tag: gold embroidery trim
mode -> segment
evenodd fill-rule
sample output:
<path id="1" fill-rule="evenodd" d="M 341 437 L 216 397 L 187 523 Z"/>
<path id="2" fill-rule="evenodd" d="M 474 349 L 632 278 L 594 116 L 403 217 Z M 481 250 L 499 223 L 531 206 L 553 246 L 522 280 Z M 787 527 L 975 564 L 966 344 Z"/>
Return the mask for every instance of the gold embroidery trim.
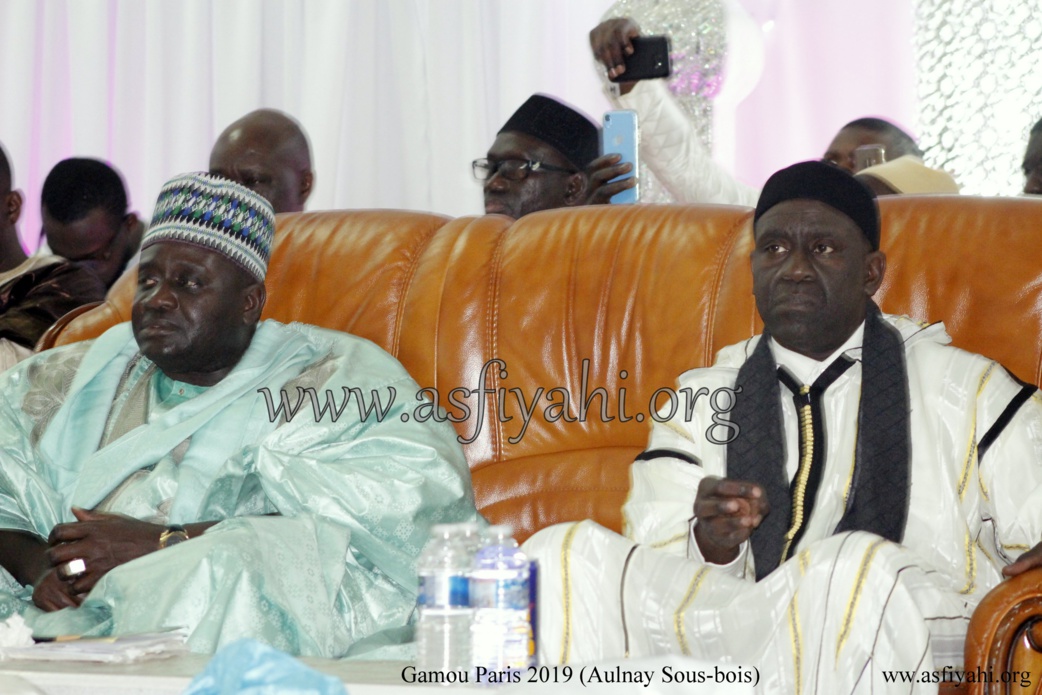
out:
<path id="1" fill-rule="evenodd" d="M 800 571 L 801 577 L 805 575 L 810 563 L 809 560 L 809 549 L 806 549 L 799 553 L 798 558 L 798 566 Z"/>
<path id="2" fill-rule="evenodd" d="M 976 403 L 989 380 L 995 367 L 995 363 L 991 363 L 980 379 L 974 404 L 973 425 L 971 430 L 962 472 L 960 476 L 960 481 L 958 489 L 960 501 L 964 500 L 972 465 L 976 458 L 977 447 L 976 434 Z"/>
<path id="3" fill-rule="evenodd" d="M 1022 552 L 1025 552 L 1030 549 L 1030 546 L 1023 544 L 1003 544 L 1002 547 L 1005 550 L 1018 550 Z"/>
<path id="4" fill-rule="evenodd" d="M 978 475 L 979 481 L 979 486 L 985 501 L 990 501 L 990 496 L 987 490 L 987 488 L 982 477 Z M 1036 390 L 1030 399 L 1042 404 L 1042 393 Z M 1023 547 L 1024 550 L 1030 549 L 1026 546 L 1007 546 L 1013 548 L 1018 548 Z"/>
<path id="5" fill-rule="evenodd" d="M 976 561 L 973 540 L 970 536 L 969 530 L 967 529 L 965 535 L 966 562 L 967 574 L 967 581 L 960 594 L 972 594 L 975 589 Z"/>
<path id="6" fill-rule="evenodd" d="M 869 568 L 879 547 L 888 541 L 879 537 L 866 550 L 863 556 L 843 621 L 843 626 L 837 641 L 836 654 L 837 660 L 849 634 Z"/>
<path id="7" fill-rule="evenodd" d="M 690 656 L 691 652 L 686 637 L 686 630 L 684 626 L 683 617 L 684 612 L 696 596 L 705 577 L 709 570 L 708 567 L 701 567 L 693 577 L 682 602 L 678 607 L 674 614 L 674 628 L 678 643 L 684 655 Z"/>
<path id="8" fill-rule="evenodd" d="M 650 547 L 656 549 L 662 548 L 677 542 L 686 540 L 689 538 L 690 532 L 687 532 L 678 534 L 674 537 L 651 544 Z"/>
<path id="9" fill-rule="evenodd" d="M 564 616 L 561 657 L 559 663 L 563 664 L 568 662 L 570 651 L 571 627 L 571 600 L 570 555 L 571 547 L 581 522 L 573 525 L 567 532 L 563 541 L 561 551 L 561 560 L 563 607 Z"/>
<path id="10" fill-rule="evenodd" d="M 860 423 L 855 420 L 854 450 L 851 455 L 851 462 L 848 475 L 843 494 L 843 509 L 846 510 L 857 462 L 857 447 L 860 434 L 859 429 Z M 860 402 L 860 391 L 859 393 L 859 404 Z"/>
<path id="11" fill-rule="evenodd" d="M 792 648 L 794 667 L 795 693 L 802 692 L 801 682 L 802 658 L 802 637 L 800 632 L 797 602 L 797 594 L 794 594 L 789 606 L 789 626 L 792 643 Z"/>
<path id="12" fill-rule="evenodd" d="M 800 426 L 803 433 L 802 441 L 804 445 L 797 474 L 793 503 L 793 515 L 792 524 L 785 536 L 785 542 L 781 556 L 781 562 L 785 561 L 789 553 L 793 540 L 803 524 L 805 497 L 814 450 L 813 423 L 811 406 L 807 404 L 799 407 L 799 414 Z M 804 384 L 800 389 L 800 395 L 808 395 L 810 387 Z"/>
<path id="13" fill-rule="evenodd" d="M 668 429 L 672 430 L 683 438 L 688 441 L 693 441 L 691 434 L 680 425 L 672 419 L 662 422 L 661 424 Z"/>
<path id="14" fill-rule="evenodd" d="M 991 555 L 983 545 L 978 538 L 976 546 L 985 557 L 991 565 L 997 567 L 1001 565 L 995 562 Z"/>

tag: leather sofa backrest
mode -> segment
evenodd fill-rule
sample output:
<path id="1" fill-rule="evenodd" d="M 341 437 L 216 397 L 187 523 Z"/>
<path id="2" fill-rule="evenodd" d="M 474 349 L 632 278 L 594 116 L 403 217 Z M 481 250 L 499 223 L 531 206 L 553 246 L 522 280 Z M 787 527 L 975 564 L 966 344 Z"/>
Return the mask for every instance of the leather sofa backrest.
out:
<path id="1" fill-rule="evenodd" d="M 399 330 L 403 299 L 423 252 L 438 230 L 452 219 L 434 214 L 384 210 L 358 210 L 350 213 L 328 212 L 278 215 L 276 236 L 266 282 L 268 294 L 262 318 L 273 318 L 282 322 L 303 321 L 356 334 L 371 340 L 392 352 Z M 125 273 L 110 290 L 103 305 L 76 320 L 48 340 L 44 348 L 96 337 L 113 325 L 131 319 L 130 310 L 136 284 L 136 267 Z"/>
<path id="2" fill-rule="evenodd" d="M 486 369 L 481 426 L 478 430 L 478 395 L 466 399 L 472 415 L 456 426 L 461 438 L 474 441 L 465 446 L 481 510 L 492 519 L 509 522 L 525 535 L 554 521 L 592 516 L 618 529 L 621 523 L 620 508 L 629 486 L 628 464 L 646 442 L 650 399 L 656 388 L 671 387 L 682 368 L 708 363 L 721 342 L 713 335 L 716 296 L 732 249 L 749 216 L 748 209 L 729 207 L 704 208 L 659 206 L 639 208 L 609 207 L 548 211 L 527 216 L 508 227 L 488 229 L 497 216 L 474 219 L 465 229 L 443 228 L 415 285 L 407 306 L 424 308 L 408 314 L 398 357 L 423 385 L 437 385 L 443 406 L 450 388 L 478 389 L 483 365 L 494 358 L 501 361 Z M 620 420 L 620 395 L 625 391 L 627 422 Z M 747 316 L 752 313 L 752 296 L 741 297 Z M 562 411 L 566 393 L 570 402 L 566 420 Z M 530 409 L 537 403 L 526 427 L 525 407 Z"/>
<path id="3" fill-rule="evenodd" d="M 956 346 L 997 360 L 1024 381 L 1042 386 L 1042 197 L 994 198 L 963 196 L 892 196 L 879 199 L 883 225 L 881 245 L 888 257 L 888 270 L 876 299 L 885 312 L 906 314 L 927 322 L 943 321 Z"/>
<path id="4" fill-rule="evenodd" d="M 538 212 L 515 222 L 500 216 L 448 219 L 432 215 L 386 211 L 352 211 L 282 215 L 268 278 L 269 295 L 264 317 L 314 323 L 366 336 L 398 357 L 421 386 L 435 389 L 450 416 L 464 415 L 447 400 L 452 389 L 478 390 L 484 364 L 486 392 L 455 395 L 471 412 L 456 428 L 471 466 L 479 507 L 492 521 L 513 523 L 521 539 L 550 523 L 590 517 L 618 530 L 621 526 L 620 506 L 629 487 L 628 464 L 647 442 L 651 396 L 687 369 L 711 364 L 717 349 L 760 332 L 749 268 L 752 212 L 745 208 L 718 206 L 608 206 Z M 944 320 L 958 345 L 997 359 L 1026 381 L 1042 380 L 1042 200 L 958 197 L 894 197 L 880 200 L 888 271 L 877 299 L 885 311 L 908 314 L 926 321 Z M 57 339 L 58 344 L 90 337 L 128 315 L 134 280 L 125 276 L 100 308 L 74 320 Z M 566 392 L 571 400 L 568 417 L 578 419 L 585 375 L 587 397 L 601 387 L 609 398 L 593 396 L 583 421 L 567 421 L 558 405 Z M 628 420 L 620 421 L 618 407 L 624 389 Z M 518 395 L 530 409 L 540 395 L 527 425 Z"/>

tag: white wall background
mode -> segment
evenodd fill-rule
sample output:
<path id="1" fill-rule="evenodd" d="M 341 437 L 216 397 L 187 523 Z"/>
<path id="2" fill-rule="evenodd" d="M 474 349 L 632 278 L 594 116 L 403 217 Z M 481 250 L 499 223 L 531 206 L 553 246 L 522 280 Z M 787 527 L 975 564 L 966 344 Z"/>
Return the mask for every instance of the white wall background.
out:
<path id="1" fill-rule="evenodd" d="M 533 91 L 555 94 L 597 118 L 607 106 L 588 47 L 587 35 L 611 2 L 606 0 L 0 0 L 0 139 L 11 157 L 17 185 L 28 197 L 20 229 L 26 247 L 35 249 L 39 231 L 39 192 L 45 175 L 58 160 L 75 155 L 107 159 L 123 173 L 130 190 L 132 207 L 148 218 L 160 185 L 175 173 L 206 168 L 211 143 L 227 124 L 256 107 L 282 108 L 302 121 L 312 143 L 317 181 L 308 208 L 387 207 L 436 211 L 455 216 L 481 212 L 480 186 L 471 178 L 469 161 L 484 154 L 501 124 Z M 764 32 L 765 70 L 758 86 L 735 112 L 733 129 L 720 129 L 723 160 L 750 184 L 759 185 L 776 167 L 817 156 L 844 120 L 871 113 L 906 123 L 915 122 L 914 5 L 913 0 L 739 0 Z"/>
<path id="2" fill-rule="evenodd" d="M 35 248 L 39 230 L 39 192 L 47 172 L 58 161 L 72 155 L 99 157 L 116 165 L 129 185 L 132 207 L 148 217 L 162 182 L 179 172 L 206 169 L 211 143 L 226 125 L 261 105 L 285 110 L 301 121 L 311 139 L 317 182 L 307 208 L 384 207 L 433 210 L 454 216 L 481 212 L 480 186 L 471 178 L 469 161 L 484 154 L 505 118 L 536 90 L 557 94 L 595 115 L 607 107 L 590 57 L 586 35 L 609 4 L 608 0 L 211 0 L 0 0 L 0 138 L 13 163 L 15 183 L 28 197 L 19 230 L 27 247 Z"/>
<path id="3" fill-rule="evenodd" d="M 760 186 L 771 173 L 794 162 L 821 156 L 838 130 L 847 122 L 865 116 L 879 116 L 896 123 L 914 135 L 917 120 L 915 34 L 915 0 L 741 0 L 744 5 L 762 27 L 765 51 L 764 69 L 757 87 L 738 109 L 736 117 L 736 171 L 751 185 Z"/>

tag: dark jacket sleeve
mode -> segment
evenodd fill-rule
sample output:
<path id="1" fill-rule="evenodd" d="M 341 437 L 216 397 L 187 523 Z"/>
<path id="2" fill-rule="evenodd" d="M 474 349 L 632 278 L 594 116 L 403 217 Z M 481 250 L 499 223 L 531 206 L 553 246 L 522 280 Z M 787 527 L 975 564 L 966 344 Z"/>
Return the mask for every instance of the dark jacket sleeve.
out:
<path id="1" fill-rule="evenodd" d="M 62 262 L 34 269 L 0 286 L 0 337 L 27 347 L 32 348 L 47 329 L 67 312 L 84 304 L 103 300 L 106 293 L 105 285 L 92 271 L 75 263 Z"/>

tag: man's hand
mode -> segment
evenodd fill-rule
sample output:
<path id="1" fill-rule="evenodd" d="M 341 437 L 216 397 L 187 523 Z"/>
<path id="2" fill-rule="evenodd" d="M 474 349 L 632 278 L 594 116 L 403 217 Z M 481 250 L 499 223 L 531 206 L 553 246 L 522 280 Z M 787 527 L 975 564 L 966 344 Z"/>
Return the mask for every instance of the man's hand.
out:
<path id="1" fill-rule="evenodd" d="M 613 178 L 630 173 L 633 167 L 630 163 L 620 163 L 621 155 L 616 152 L 599 157 L 591 162 L 586 169 L 586 173 L 589 179 L 590 193 L 586 205 L 606 204 L 610 202 L 611 197 L 622 191 L 632 188 L 636 185 L 636 178 L 632 176 L 612 183 L 608 183 Z"/>
<path id="2" fill-rule="evenodd" d="M 1004 576 L 1009 577 L 1016 576 L 1033 568 L 1042 566 L 1042 543 L 1039 543 L 1029 550 L 1025 552 L 1013 563 L 1003 568 L 1002 572 Z"/>
<path id="3" fill-rule="evenodd" d="M 694 530 L 695 539 L 704 558 L 713 564 L 727 564 L 737 557 L 740 544 L 747 540 L 769 512 L 769 504 L 761 487 L 753 483 L 716 477 L 705 477 L 699 485 L 694 506 L 694 514 L 698 520 Z"/>
<path id="4" fill-rule="evenodd" d="M 64 580 L 59 577 L 57 568 L 51 568 L 38 579 L 34 585 L 32 600 L 41 609 L 48 612 L 70 607 L 79 607 L 85 595 L 74 591 L 71 580 Z"/>
<path id="5" fill-rule="evenodd" d="M 624 56 L 631 55 L 634 51 L 631 39 L 640 36 L 640 28 L 632 18 L 615 18 L 606 20 L 594 28 L 589 35 L 591 48 L 595 59 L 602 63 L 608 71 L 609 77 L 616 78 L 625 72 Z M 632 88 L 635 82 L 624 82 L 619 84 L 621 93 L 626 95 Z"/>
<path id="6" fill-rule="evenodd" d="M 122 516 L 75 508 L 71 510 L 79 521 L 56 525 L 49 536 L 50 547 L 47 552 L 49 560 L 56 567 L 75 558 L 83 559 L 86 565 L 86 572 L 69 582 L 74 594 L 87 593 L 108 572 L 115 567 L 154 551 L 158 549 L 158 540 L 165 527 Z"/>

